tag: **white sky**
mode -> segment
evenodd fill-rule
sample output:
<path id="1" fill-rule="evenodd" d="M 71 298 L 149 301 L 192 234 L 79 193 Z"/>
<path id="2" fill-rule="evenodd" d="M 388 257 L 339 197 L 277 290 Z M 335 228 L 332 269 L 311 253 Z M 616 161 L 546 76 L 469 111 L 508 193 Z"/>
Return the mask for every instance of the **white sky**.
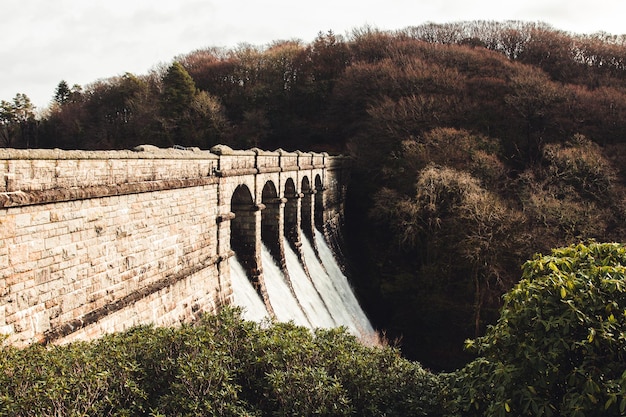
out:
<path id="1" fill-rule="evenodd" d="M 542 21 L 560 29 L 578 33 L 592 33 L 600 30 L 615 34 L 626 34 L 626 0 L 455 0 L 318 0 L 308 3 L 284 0 L 0 0 L 0 100 L 10 100 L 18 93 L 26 93 L 38 108 L 47 107 L 59 82 L 64 79 L 70 84 L 85 85 L 97 80 L 129 72 L 143 75 L 159 63 L 170 63 L 173 58 L 200 48 L 214 46 L 233 47 L 240 43 L 263 45 L 276 40 L 299 39 L 307 43 L 312 41 L 321 30 L 344 34 L 353 29 L 367 25 L 383 30 L 394 30 L 429 22 L 446 23 L 464 20 L 511 20 Z"/>

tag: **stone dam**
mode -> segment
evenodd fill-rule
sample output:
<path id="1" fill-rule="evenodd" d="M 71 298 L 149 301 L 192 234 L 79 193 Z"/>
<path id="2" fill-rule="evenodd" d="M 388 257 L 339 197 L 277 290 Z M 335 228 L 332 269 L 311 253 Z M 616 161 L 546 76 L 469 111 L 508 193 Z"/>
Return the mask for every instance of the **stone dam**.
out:
<path id="1" fill-rule="evenodd" d="M 295 253 L 305 274 L 310 276 L 302 249 L 304 240 L 316 251 L 320 243 L 335 248 L 343 216 L 343 206 L 349 175 L 349 159 L 324 153 L 248 150 L 234 150 L 220 144 L 207 151 L 196 149 L 163 149 L 144 145 L 128 151 L 80 151 L 0 149 L 0 335 L 6 335 L 5 343 L 22 346 L 34 343 L 62 343 L 93 338 L 141 324 L 170 325 L 193 321 L 201 312 L 215 312 L 234 301 L 231 266 L 236 259 L 271 317 L 281 301 L 268 295 L 261 249 L 266 248 L 293 293 L 285 253 Z"/>

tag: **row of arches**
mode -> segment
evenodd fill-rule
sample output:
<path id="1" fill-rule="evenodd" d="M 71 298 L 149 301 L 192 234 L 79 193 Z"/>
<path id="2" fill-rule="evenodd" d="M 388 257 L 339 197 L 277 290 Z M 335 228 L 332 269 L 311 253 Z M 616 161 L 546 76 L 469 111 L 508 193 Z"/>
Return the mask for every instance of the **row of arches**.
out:
<path id="1" fill-rule="evenodd" d="M 294 180 L 290 177 L 285 181 L 283 190 L 278 189 L 273 181 L 267 180 L 262 189 L 260 203 L 255 203 L 252 192 L 247 185 L 241 184 L 236 187 L 231 197 L 231 211 L 234 215 L 230 225 L 230 245 L 246 271 L 249 278 L 262 296 L 262 267 L 260 261 L 261 245 L 264 243 L 279 266 L 285 269 L 284 243 L 290 244 L 297 253 L 301 242 L 300 232 L 305 234 L 313 242 L 314 228 L 323 231 L 324 211 L 323 186 L 320 176 L 316 175 L 313 186 L 308 177 L 303 177 L 300 183 L 299 192 Z"/>

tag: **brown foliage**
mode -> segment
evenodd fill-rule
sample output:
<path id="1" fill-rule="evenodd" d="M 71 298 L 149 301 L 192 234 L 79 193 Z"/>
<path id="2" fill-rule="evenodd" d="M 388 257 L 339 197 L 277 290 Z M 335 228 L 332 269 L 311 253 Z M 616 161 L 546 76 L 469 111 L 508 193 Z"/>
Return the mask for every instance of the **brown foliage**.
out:
<path id="1" fill-rule="evenodd" d="M 609 202 L 616 176 L 614 170 L 603 155 L 599 146 L 581 135 L 575 135 L 570 142 L 563 144 L 552 144 L 545 147 L 543 154 L 543 159 L 547 165 L 549 176 L 552 182 L 556 182 L 572 186 L 581 197 L 588 197 L 597 201 Z"/>

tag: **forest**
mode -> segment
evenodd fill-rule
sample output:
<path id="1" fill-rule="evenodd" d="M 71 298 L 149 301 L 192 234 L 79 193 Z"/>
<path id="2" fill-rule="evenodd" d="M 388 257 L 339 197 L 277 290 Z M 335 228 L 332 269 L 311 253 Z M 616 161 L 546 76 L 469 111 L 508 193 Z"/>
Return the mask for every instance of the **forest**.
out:
<path id="1" fill-rule="evenodd" d="M 242 149 L 250 148 L 323 151 L 351 155 L 354 164 L 346 209 L 345 254 L 351 280 L 374 325 L 408 358 L 436 371 L 458 370 L 477 356 L 464 348 L 464 340 L 479 337 L 498 320 L 505 294 L 519 282 L 524 262 L 537 253 L 548 254 L 554 248 L 590 242 L 626 242 L 626 35 L 567 33 L 542 23 L 473 21 L 447 24 L 427 24 L 391 32 L 364 26 L 344 35 L 323 31 L 310 43 L 290 39 L 262 46 L 243 44 L 231 49 L 211 47 L 181 55 L 143 75 L 127 73 L 81 86 L 60 81 L 46 110 L 38 116 L 24 93 L 0 102 L 0 146 L 21 148 L 128 149 L 140 144 L 194 146 L 206 149 L 219 143 Z"/>

